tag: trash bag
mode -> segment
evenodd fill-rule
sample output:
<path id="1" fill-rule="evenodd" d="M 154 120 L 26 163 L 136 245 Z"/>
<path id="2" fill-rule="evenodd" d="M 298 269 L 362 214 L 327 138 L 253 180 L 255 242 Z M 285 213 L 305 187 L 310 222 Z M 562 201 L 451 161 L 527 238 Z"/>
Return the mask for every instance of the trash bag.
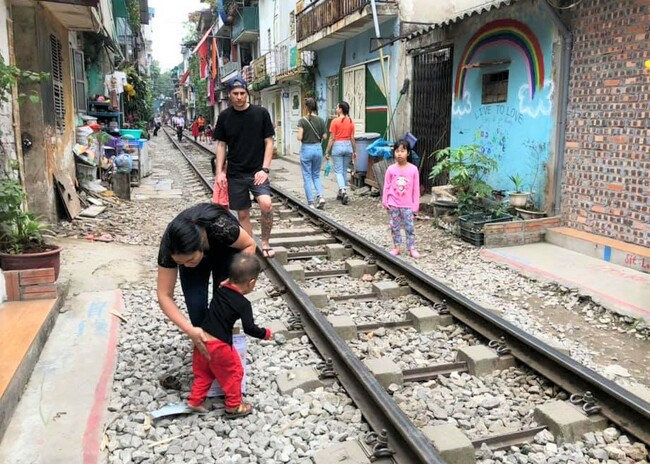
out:
<path id="1" fill-rule="evenodd" d="M 130 173 L 132 169 L 133 162 L 131 156 L 127 154 L 123 153 L 116 156 L 114 160 L 114 163 L 118 172 L 123 172 Z"/>
<path id="2" fill-rule="evenodd" d="M 366 150 L 369 156 L 375 158 L 379 158 L 388 159 L 392 158 L 392 147 L 393 143 L 382 138 L 378 138 L 368 146 Z"/>

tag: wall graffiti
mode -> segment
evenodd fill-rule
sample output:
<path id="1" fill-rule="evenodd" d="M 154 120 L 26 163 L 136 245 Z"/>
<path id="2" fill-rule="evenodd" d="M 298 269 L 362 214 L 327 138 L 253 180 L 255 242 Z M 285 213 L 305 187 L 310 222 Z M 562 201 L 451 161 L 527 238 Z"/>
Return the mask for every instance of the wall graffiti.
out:
<path id="1" fill-rule="evenodd" d="M 525 84 L 521 85 L 518 92 L 519 108 L 519 112 L 532 118 L 536 118 L 540 116 L 548 116 L 551 114 L 552 106 L 552 100 L 554 88 L 554 82 L 549 80 L 544 85 L 539 93 L 538 91 L 533 99 L 529 98 L 530 92 L 529 85 Z"/>

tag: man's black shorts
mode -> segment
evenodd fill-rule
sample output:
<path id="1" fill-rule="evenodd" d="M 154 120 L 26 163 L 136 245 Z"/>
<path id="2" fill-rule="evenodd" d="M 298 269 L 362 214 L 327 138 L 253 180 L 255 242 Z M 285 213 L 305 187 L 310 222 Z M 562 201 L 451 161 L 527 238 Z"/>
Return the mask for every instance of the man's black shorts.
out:
<path id="1" fill-rule="evenodd" d="M 261 185 L 254 185 L 254 176 L 245 176 L 242 175 L 234 177 L 228 177 L 228 185 L 229 205 L 231 209 L 236 211 L 250 209 L 251 205 L 250 194 L 252 193 L 255 199 L 259 196 L 266 195 L 271 196 L 270 183 L 268 179 Z"/>
<path id="2" fill-rule="evenodd" d="M 200 125 L 198 128 L 199 132 L 202 133 L 205 131 L 205 127 L 204 125 Z"/>

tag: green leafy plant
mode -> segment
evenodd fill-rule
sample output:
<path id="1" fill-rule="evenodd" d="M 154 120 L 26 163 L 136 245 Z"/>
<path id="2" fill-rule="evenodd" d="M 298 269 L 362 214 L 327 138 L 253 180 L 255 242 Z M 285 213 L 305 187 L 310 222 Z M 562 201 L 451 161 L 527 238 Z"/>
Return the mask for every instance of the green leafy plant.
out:
<path id="1" fill-rule="evenodd" d="M 522 193 L 523 185 L 524 180 L 522 176 L 518 174 L 514 174 L 507 177 L 513 182 L 515 190 L 513 191 L 516 193 Z"/>
<path id="2" fill-rule="evenodd" d="M 7 178 L 0 181 L 0 250 L 7 253 L 14 254 L 29 252 L 39 252 L 48 249 L 43 234 L 47 231 L 33 213 L 25 211 L 24 206 L 26 198 L 25 193 L 20 183 L 16 179 Z"/>
<path id="3" fill-rule="evenodd" d="M 449 175 L 449 182 L 454 188 L 458 202 L 459 210 L 461 214 L 482 209 L 483 200 L 492 194 L 492 188 L 484 179 L 492 172 L 497 169 L 498 165 L 496 161 L 483 153 L 478 145 L 463 145 L 456 148 L 448 147 L 437 151 L 429 155 L 435 157 L 436 163 L 430 171 L 429 178 L 434 179 L 444 175 Z"/>
<path id="4" fill-rule="evenodd" d="M 12 88 L 19 83 L 30 84 L 35 84 L 49 77 L 49 73 L 26 71 L 20 69 L 13 65 L 7 65 L 4 59 L 0 54 L 0 102 L 9 102 L 12 98 Z M 31 90 L 29 94 L 19 93 L 18 96 L 21 101 L 28 97 L 31 102 L 36 103 L 39 101 L 38 90 Z"/>

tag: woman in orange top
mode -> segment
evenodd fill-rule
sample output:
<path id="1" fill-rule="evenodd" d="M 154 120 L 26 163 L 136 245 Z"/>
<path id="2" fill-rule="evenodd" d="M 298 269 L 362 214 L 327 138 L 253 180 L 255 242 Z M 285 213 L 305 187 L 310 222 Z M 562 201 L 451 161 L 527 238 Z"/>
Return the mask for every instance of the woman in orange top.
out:
<path id="1" fill-rule="evenodd" d="M 348 202 L 348 196 L 346 192 L 347 182 L 347 168 L 351 161 L 356 159 L 355 125 L 349 115 L 349 103 L 342 101 L 337 106 L 337 118 L 332 121 L 330 127 L 330 135 L 326 152 L 326 159 L 333 155 L 334 168 L 335 174 L 339 189 L 337 198 L 345 206 Z"/>

